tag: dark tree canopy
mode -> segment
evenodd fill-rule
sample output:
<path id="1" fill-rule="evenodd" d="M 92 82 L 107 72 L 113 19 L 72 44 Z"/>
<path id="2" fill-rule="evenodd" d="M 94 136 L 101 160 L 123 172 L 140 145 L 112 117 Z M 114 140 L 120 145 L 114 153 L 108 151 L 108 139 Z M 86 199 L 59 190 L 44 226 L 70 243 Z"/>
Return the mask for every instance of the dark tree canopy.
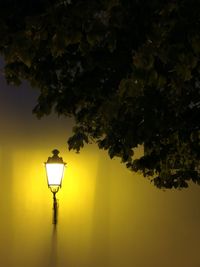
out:
<path id="1" fill-rule="evenodd" d="M 200 1 L 196 0 L 164 1 L 154 0 L 150 1 L 140 0 L 66 0 L 16 1 L 10 0 L 0 4 L 0 52 L 5 61 L 5 74 L 8 82 L 18 85 L 25 79 L 41 91 L 34 112 L 39 118 L 54 111 L 60 115 L 71 116 L 75 117 L 75 126 L 73 130 L 73 135 L 68 141 L 69 148 L 78 151 L 85 143 L 94 142 L 102 149 L 107 150 L 110 157 L 120 157 L 123 163 L 132 171 L 139 171 L 151 179 L 158 188 L 176 188 L 187 187 L 190 180 L 196 183 L 200 183 L 200 23 Z M 144 154 L 140 159 L 134 160 L 134 150 L 140 145 L 144 145 Z"/>

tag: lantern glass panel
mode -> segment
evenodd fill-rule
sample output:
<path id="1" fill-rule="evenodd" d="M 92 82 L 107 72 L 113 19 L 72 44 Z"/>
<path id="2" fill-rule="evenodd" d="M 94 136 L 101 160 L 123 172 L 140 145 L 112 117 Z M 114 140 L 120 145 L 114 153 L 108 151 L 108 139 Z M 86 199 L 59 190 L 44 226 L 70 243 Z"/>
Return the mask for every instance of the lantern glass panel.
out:
<path id="1" fill-rule="evenodd" d="M 65 165 L 61 163 L 47 163 L 45 164 L 46 168 L 46 174 L 47 172 L 48 185 L 50 186 L 61 186 L 63 176 L 64 172 L 64 167 Z"/>

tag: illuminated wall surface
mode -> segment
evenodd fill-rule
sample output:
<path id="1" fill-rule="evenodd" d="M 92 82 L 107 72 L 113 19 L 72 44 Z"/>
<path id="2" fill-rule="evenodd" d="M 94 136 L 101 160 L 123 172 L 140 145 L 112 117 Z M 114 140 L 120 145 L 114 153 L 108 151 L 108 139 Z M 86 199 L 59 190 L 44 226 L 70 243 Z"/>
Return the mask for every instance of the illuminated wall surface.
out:
<path id="1" fill-rule="evenodd" d="M 25 85 L 19 88 L 9 87 L 1 75 L 0 90 L 0 249 L 0 267 L 139 267 L 200 267 L 200 251 L 200 187 L 193 185 L 188 190 L 178 191 L 162 191 L 157 189 L 146 180 L 138 175 L 130 173 L 118 160 L 110 160 L 104 151 L 99 151 L 95 146 L 87 146 L 79 155 L 66 149 L 66 140 L 70 133 L 71 123 L 65 119 L 58 119 L 55 115 L 38 120 L 30 113 L 36 100 L 37 92 Z M 52 228 L 52 196 L 47 186 L 43 163 L 51 153 L 52 148 L 58 148 L 67 164 L 62 190 L 58 193 L 59 205 L 59 213 L 57 229 Z"/>

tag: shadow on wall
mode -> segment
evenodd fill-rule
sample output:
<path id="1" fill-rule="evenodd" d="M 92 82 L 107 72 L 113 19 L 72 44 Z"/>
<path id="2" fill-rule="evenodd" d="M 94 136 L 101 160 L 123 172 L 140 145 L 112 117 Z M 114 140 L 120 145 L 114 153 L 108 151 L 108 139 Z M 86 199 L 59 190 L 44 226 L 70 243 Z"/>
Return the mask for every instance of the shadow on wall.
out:
<path id="1" fill-rule="evenodd" d="M 57 249 L 57 230 L 56 225 L 52 225 L 53 229 L 52 230 L 51 245 L 50 252 L 50 258 L 49 256 L 50 261 L 48 265 L 48 267 L 56 267 L 57 265 L 58 260 Z"/>
<path id="2" fill-rule="evenodd" d="M 38 253 L 38 257 L 40 254 L 40 256 L 37 263 L 39 264 L 36 266 L 51 267 L 57 267 L 59 266 L 58 251 L 58 231 L 57 226 L 52 224 L 47 226 L 47 231 L 43 237 L 43 240 L 40 241 L 42 242 L 45 240 L 41 249 L 40 253 Z"/>
<path id="3" fill-rule="evenodd" d="M 12 255 L 13 249 L 13 238 L 14 234 L 13 223 L 13 207 L 14 203 L 13 194 L 13 171 L 12 166 L 13 166 L 12 162 L 13 162 L 12 152 L 9 148 L 4 146 L 0 143 L 0 197 L 1 195 L 0 204 L 0 214 L 1 212 L 0 221 L 0 236 L 1 240 L 0 253 L 0 259 L 5 259 L 7 266 L 7 267 L 12 266 L 11 264 L 13 253 Z"/>
<path id="4" fill-rule="evenodd" d="M 111 209 L 110 204 L 111 184 L 110 167 L 106 162 L 105 157 L 99 157 L 99 161 L 95 188 L 94 197 L 93 221 L 92 227 L 91 258 L 92 262 L 91 266 L 100 267 L 104 266 L 105 267 L 109 267 L 110 257 L 110 219 L 111 213 L 110 215 Z"/>

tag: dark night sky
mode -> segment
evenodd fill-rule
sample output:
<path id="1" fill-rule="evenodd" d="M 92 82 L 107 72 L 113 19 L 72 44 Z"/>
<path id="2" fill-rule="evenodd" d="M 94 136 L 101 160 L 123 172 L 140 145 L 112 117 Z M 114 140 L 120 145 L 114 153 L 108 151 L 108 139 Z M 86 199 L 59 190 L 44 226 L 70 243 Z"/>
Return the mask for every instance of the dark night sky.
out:
<path id="1" fill-rule="evenodd" d="M 44 117 L 40 120 L 36 118 L 32 111 L 35 106 L 37 102 L 37 97 L 39 96 L 39 92 L 35 87 L 34 89 L 29 86 L 28 82 L 24 81 L 19 87 L 12 86 L 7 84 L 4 77 L 2 71 L 3 62 L 1 59 L 0 96 L 0 109 L 1 131 L 1 138 L 3 134 L 7 136 L 9 135 L 13 138 L 20 135 L 19 139 L 21 140 L 21 136 L 31 136 L 35 135 L 36 138 L 40 138 L 40 133 L 41 131 L 41 136 L 45 134 L 51 134 L 55 133 L 55 136 L 62 128 L 63 132 L 63 137 L 66 137 L 62 140 L 66 146 L 67 137 L 71 131 L 72 121 L 68 119 L 64 118 L 58 118 L 58 116 L 54 114 Z M 36 136 L 35 131 L 39 133 Z M 38 140 L 40 144 L 41 141 Z M 18 129 L 18 131 L 15 130 Z"/>

